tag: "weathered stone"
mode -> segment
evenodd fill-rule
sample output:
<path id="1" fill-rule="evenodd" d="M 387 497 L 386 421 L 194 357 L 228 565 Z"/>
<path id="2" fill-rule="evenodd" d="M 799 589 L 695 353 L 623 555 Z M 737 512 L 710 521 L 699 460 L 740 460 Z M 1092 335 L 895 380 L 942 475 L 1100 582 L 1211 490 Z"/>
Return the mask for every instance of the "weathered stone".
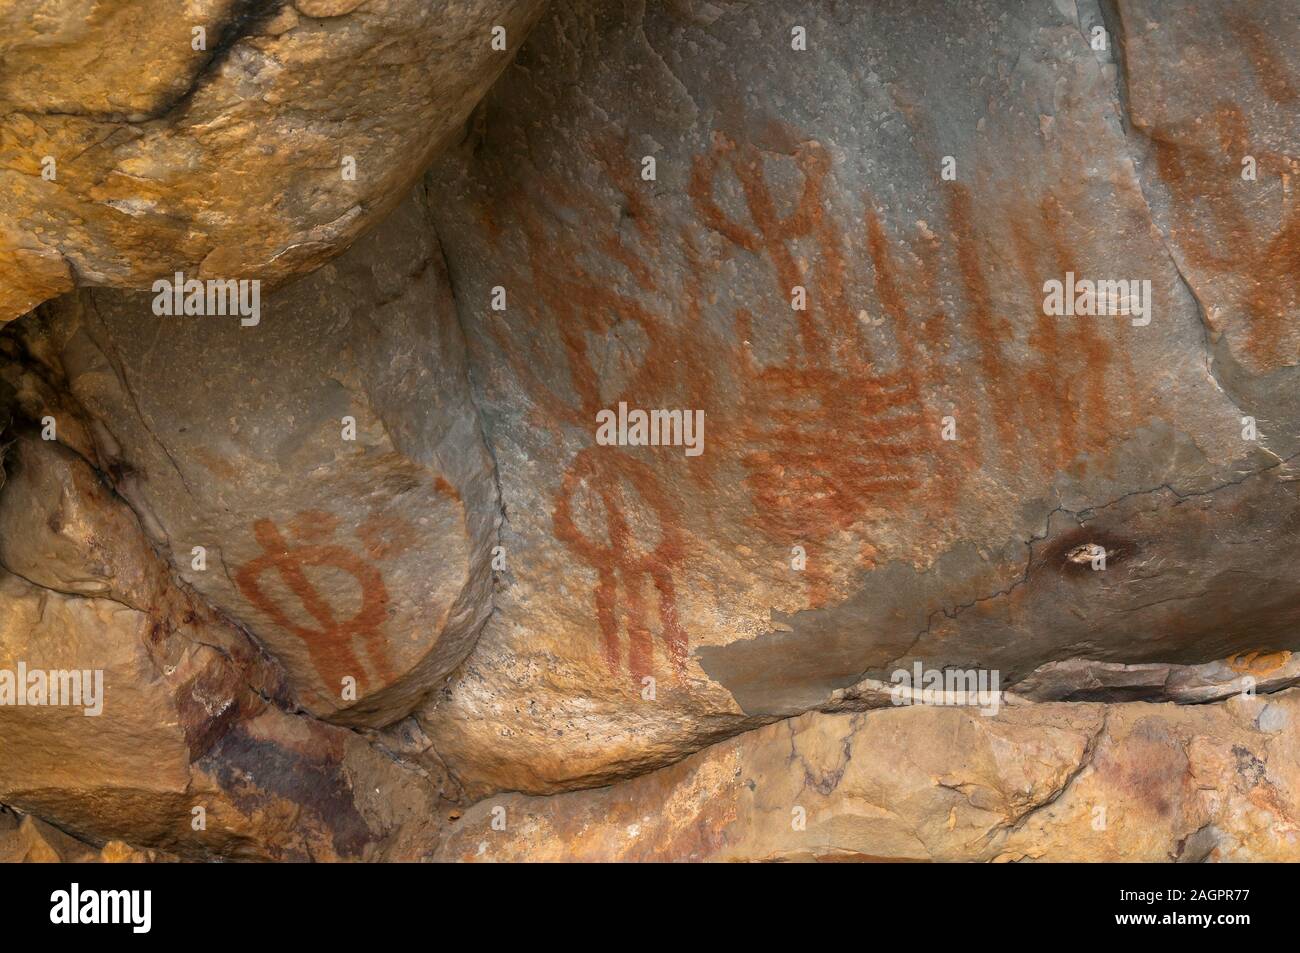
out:
<path id="1" fill-rule="evenodd" d="M 1058 704 L 1025 705 L 985 718 L 968 709 L 921 707 L 842 715 L 809 714 L 715 745 L 673 766 L 603 789 L 536 797 L 504 794 L 477 804 L 455 822 L 438 852 L 438 859 L 476 861 L 736 861 L 1080 861 L 1286 860 L 1300 859 L 1300 821 L 1294 807 L 1300 782 L 1300 750 L 1294 741 L 1300 694 L 1292 690 L 1268 698 L 1240 696 L 1213 706 Z"/>
<path id="2" fill-rule="evenodd" d="M 545 0 L 461 0 L 433 5 L 417 0 L 288 3 L 283 0 L 57 0 L 34 6 L 26 0 L 3 0 L 0 4 L 0 267 L 0 323 L 78 284 L 138 288 L 180 270 L 190 277 L 259 279 L 277 283 L 322 265 L 392 209 L 505 66 Z M 506 50 L 492 48 L 495 26 L 505 28 Z"/>
<path id="3" fill-rule="evenodd" d="M 138 849 L 118 840 L 109 841 L 100 848 L 74 838 L 35 817 L 0 810 L 0 863 L 149 863 L 174 862 L 177 858 L 164 852 L 148 849 Z"/>
<path id="4" fill-rule="evenodd" d="M 1197 666 L 1183 666 L 1160 663 L 1129 665 L 1081 660 L 1049 663 L 1015 684 L 1015 696 L 1032 701 L 1075 701 L 1170 700 L 1191 704 L 1220 700 L 1242 692 L 1273 693 L 1300 683 L 1300 655 L 1284 650 L 1271 653 L 1250 652 L 1237 654 L 1216 662 Z"/>
<path id="5" fill-rule="evenodd" d="M 149 849 L 137 849 L 121 841 L 109 841 L 100 848 L 74 838 L 37 818 L 0 810 L 0 863 L 150 863 L 171 862 L 177 859 L 172 855 Z"/>
<path id="6" fill-rule="evenodd" d="M 39 386 L 18 384 L 30 419 L 52 414 L 66 423 L 72 445 L 90 444 L 94 456 L 190 586 L 257 637 L 285 668 L 293 694 L 309 711 L 354 724 L 385 725 L 404 716 L 466 656 L 490 608 L 490 561 L 498 512 L 492 464 L 469 395 L 462 337 L 420 195 L 415 195 L 377 232 L 308 278 L 262 301 L 261 323 L 245 327 L 237 316 L 157 317 L 147 295 L 100 291 L 58 301 L 24 332 L 29 352 L 44 355 L 76 405 L 45 409 Z"/>
<path id="7" fill-rule="evenodd" d="M 94 471 L 72 452 L 56 442 L 41 442 L 31 435 L 22 435 L 7 453 L 6 494 L 0 510 L 0 562 L 8 571 L 44 588 L 74 595 L 104 597 L 141 611 L 164 607 L 167 598 L 182 598 L 173 588 L 165 566 L 145 540 L 133 512 L 116 502 Z"/>
<path id="8" fill-rule="evenodd" d="M 1300 213 L 1295 196 L 1300 169 L 1296 146 L 1300 139 L 1300 66 L 1294 54 L 1300 43 L 1300 23 L 1285 4 L 1243 4 L 1214 0 L 1189 5 L 1147 0 L 1126 0 L 1116 5 L 1113 21 L 1123 66 L 1123 99 L 1143 188 L 1171 254 L 1200 305 L 1206 328 L 1210 367 L 1220 385 L 1258 424 L 1278 452 L 1293 453 L 1300 445 L 1300 321 Z"/>
<path id="9" fill-rule="evenodd" d="M 1296 491 L 1290 378 L 1241 367 L 1239 387 L 1219 386 L 1206 350 L 1206 323 L 1151 212 L 1127 133 L 1114 43 L 1090 47 L 1101 13 L 1089 3 L 906 7 L 818 4 L 796 15 L 778 5 L 609 2 L 553 7 L 480 109 L 471 137 L 434 164 L 428 188 L 444 198 L 435 211 L 502 487 L 508 564 L 494 614 L 468 664 L 420 716 L 434 748 L 471 791 L 547 791 L 599 783 L 672 761 L 725 733 L 842 700 L 837 693 L 913 664 L 1000 670 L 1004 689 L 1051 661 L 1200 664 L 1236 654 L 1296 648 Z M 595 441 L 597 413 L 620 406 L 704 410 L 703 455 L 675 446 L 602 446 Z M 1117 297 L 1122 314 L 1065 317 L 1046 314 L 1046 282 L 1079 279 L 1150 282 L 1149 298 Z M 1278 415 L 1244 440 L 1245 384 Z M 1109 554 L 1104 572 L 1078 557 L 1099 546 Z M 490 310 L 496 287 L 506 290 L 507 311 Z M 807 50 L 792 49 L 794 26 L 806 29 Z"/>
<path id="10" fill-rule="evenodd" d="M 280 710 L 283 676 L 230 624 L 171 582 L 124 503 L 96 482 L 84 461 L 53 443 L 23 438 L 7 461 L 10 477 L 0 501 L 0 671 L 103 673 L 80 684 L 95 697 L 24 693 L 25 706 L 8 697 L 0 709 L 0 800 L 95 844 L 113 840 L 185 856 L 275 859 L 353 859 L 419 856 L 436 799 L 434 787 L 353 732 Z M 27 837 L 31 853 L 49 853 Z M 16 565 L 30 575 L 26 580 L 10 571 Z M 130 858 L 115 847 L 109 859 Z"/>
<path id="11" fill-rule="evenodd" d="M 1166 0 L 761 4 L 738 0 L 591 0 L 553 5 L 468 124 L 461 124 L 543 8 L 543 0 L 461 0 L 428 8 L 399 0 L 198 0 L 188 5 L 53 0 L 35 11 L 0 6 L 0 321 L 82 284 L 137 289 L 66 293 L 0 332 L 0 694 L 7 668 L 104 670 L 105 710 L 0 704 L 0 858 L 20 860 L 1299 860 L 1300 630 L 1300 336 L 1296 332 L 1297 25 L 1276 6 Z M 144 287 L 174 273 L 268 282 L 254 312 L 174 316 Z M 626 441 L 629 414 L 657 413 L 655 440 Z M 1104 314 L 1076 313 L 1078 281 L 1095 282 Z M 191 18 L 209 26 L 206 50 L 189 46 Z M 450 144 L 407 200 L 413 178 Z"/>

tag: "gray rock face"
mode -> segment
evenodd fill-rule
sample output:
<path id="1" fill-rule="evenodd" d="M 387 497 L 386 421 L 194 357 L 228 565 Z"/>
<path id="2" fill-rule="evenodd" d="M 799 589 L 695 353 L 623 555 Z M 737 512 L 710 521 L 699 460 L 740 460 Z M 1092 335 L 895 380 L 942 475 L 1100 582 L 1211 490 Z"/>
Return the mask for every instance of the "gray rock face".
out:
<path id="1" fill-rule="evenodd" d="M 435 211 L 502 485 L 509 570 L 493 617 L 466 668 L 420 717 L 437 750 L 471 787 L 544 791 L 588 784 L 677 758 L 721 733 L 829 703 L 849 685 L 913 665 L 998 669 L 1006 688 L 1046 663 L 1080 657 L 1115 663 L 1193 663 L 1293 646 L 1297 594 L 1284 569 L 1297 538 L 1290 372 L 1241 361 L 1225 384 L 1209 312 L 1216 290 L 1185 282 L 1169 220 L 1149 207 L 1145 141 L 1126 132 L 1126 106 L 1147 55 L 1180 72 L 1167 36 L 1130 44 L 1134 19 L 1153 37 L 1169 5 L 1124 9 L 1122 29 L 1087 4 L 819 5 L 794 13 L 777 5 L 605 3 L 552 10 L 484 104 L 463 147 L 436 163 L 428 187 L 444 198 Z M 607 446 L 596 442 L 597 414 L 620 406 L 704 411 L 704 453 L 673 446 Z M 1106 314 L 1049 314 L 1046 282 L 1123 280 Z M 506 293 L 506 311 L 490 310 L 496 287 Z M 1083 556 L 1105 550 L 1104 572 Z"/>
<path id="2" fill-rule="evenodd" d="M 1294 56 L 1300 41 L 1300 24 L 1286 4 L 1197 3 L 1190 6 L 1141 0 L 1119 3 L 1112 20 L 1121 40 L 1124 104 L 1143 189 L 1169 250 L 1201 306 L 1212 370 L 1223 389 L 1248 413 L 1257 417 L 1273 448 L 1288 455 L 1300 447 L 1300 322 L 1300 215 L 1296 195 L 1300 164 L 1295 145 L 1300 141 L 1300 68 Z M 1191 77 L 1213 77 L 1213 83 L 1190 81 Z"/>
<path id="3" fill-rule="evenodd" d="M 1218 701 L 1242 694 L 1277 692 L 1295 685 L 1300 679 L 1300 656 L 1285 650 L 1271 653 L 1251 652 L 1238 653 L 1216 662 L 1193 666 L 1153 663 L 1130 665 L 1076 659 L 1058 663 L 1049 663 L 1017 683 L 1015 692 L 1019 697 L 1034 701 L 1084 701 L 1173 700 L 1180 703 L 1195 704 Z"/>
<path id="4" fill-rule="evenodd" d="M 0 505 L 0 800 L 97 843 L 116 839 L 194 859 L 328 860 L 418 856 L 434 811 L 436 788 L 353 732 L 287 710 L 283 672 L 242 633 L 190 591 L 176 585 L 163 560 L 151 549 L 134 514 L 80 457 L 52 442 L 21 436 L 6 457 L 9 478 Z M 21 687 L 26 704 L 15 704 L 15 672 Z M 386 791 L 382 804 L 372 793 Z"/>
<path id="5" fill-rule="evenodd" d="M 31 816 L 7 825 L 0 854 L 120 856 L 109 840 L 186 857 L 362 859 L 1295 859 L 1300 653 L 1300 350 L 1296 208 L 1300 25 L 1278 5 L 1165 0 L 758 4 L 742 0 L 589 0 L 551 5 L 486 99 L 480 97 L 543 8 L 543 0 L 193 2 L 216 45 L 196 56 L 170 3 L 53 2 L 29 14 L 0 0 L 0 216 L 0 317 L 46 302 L 0 332 L 0 665 L 102 669 L 109 691 L 102 720 L 59 708 L 0 708 L 0 801 Z M 147 282 L 182 268 L 188 277 L 266 280 L 247 314 L 168 314 Z M 104 36 L 161 15 L 144 71 Z M 100 65 L 84 83 L 66 64 L 89 55 Z M 48 821 L 92 845 L 65 844 L 38 825 Z M 43 154 L 58 155 L 58 178 L 39 177 Z M 205 832 L 189 827 L 196 805 L 213 816 Z"/>
<path id="6" fill-rule="evenodd" d="M 300 283 L 266 298 L 255 327 L 234 316 L 157 317 L 149 295 L 108 292 L 85 293 L 53 304 L 32 331 L 32 350 L 47 352 L 78 406 L 63 416 L 85 420 L 101 469 L 118 475 L 117 484 L 187 583 L 248 630 L 283 664 L 296 697 L 309 711 L 349 723 L 383 725 L 402 717 L 465 658 L 490 607 L 490 549 L 496 539 L 497 502 L 491 462 L 469 397 L 463 343 L 421 197 L 415 194 L 380 232 Z"/>

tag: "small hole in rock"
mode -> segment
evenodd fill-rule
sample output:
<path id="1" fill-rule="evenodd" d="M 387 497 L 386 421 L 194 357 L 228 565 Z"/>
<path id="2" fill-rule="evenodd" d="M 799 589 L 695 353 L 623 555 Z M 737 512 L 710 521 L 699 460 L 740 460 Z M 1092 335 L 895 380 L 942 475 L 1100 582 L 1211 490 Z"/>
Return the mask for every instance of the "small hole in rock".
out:
<path id="1" fill-rule="evenodd" d="M 1107 555 L 1104 547 L 1094 543 L 1086 543 L 1070 550 L 1066 555 L 1068 561 L 1079 564 L 1090 564 L 1094 559 Z"/>

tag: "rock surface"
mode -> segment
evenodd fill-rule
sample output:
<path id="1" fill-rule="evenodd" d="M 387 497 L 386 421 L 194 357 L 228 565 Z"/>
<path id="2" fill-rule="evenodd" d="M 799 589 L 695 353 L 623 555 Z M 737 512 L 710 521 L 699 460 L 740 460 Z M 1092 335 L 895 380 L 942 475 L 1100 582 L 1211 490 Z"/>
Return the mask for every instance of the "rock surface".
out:
<path id="1" fill-rule="evenodd" d="M 1292 372 L 1242 363 L 1225 383 L 1207 311 L 1220 291 L 1186 284 L 1168 217 L 1149 208 L 1145 139 L 1127 132 L 1126 102 L 1145 70 L 1184 71 L 1160 24 L 1177 16 L 1168 3 L 1125 11 L 1147 40 L 1118 29 L 1102 51 L 1089 42 L 1105 18 L 1089 4 L 933 4 L 930 14 L 886 5 L 816 5 L 796 16 L 777 5 L 610 2 L 553 9 L 479 110 L 469 139 L 434 165 L 428 187 L 444 199 L 435 210 L 503 493 L 508 570 L 494 616 L 465 668 L 419 717 L 439 754 L 472 790 L 550 791 L 605 781 L 677 759 L 722 734 L 834 702 L 837 691 L 914 664 L 1000 670 L 1005 688 L 1052 661 L 1202 664 L 1234 654 L 1294 649 L 1300 595 L 1286 568 L 1298 545 Z M 597 445 L 597 413 L 619 407 L 703 409 L 705 449 Z M 1107 316 L 1046 316 L 1043 285 L 1067 275 L 1150 281 L 1149 305 Z M 1108 554 L 1104 573 L 1076 557 L 1094 546 Z M 506 311 L 489 309 L 496 287 L 506 291 Z M 1246 439 L 1246 417 L 1258 413 L 1257 439 Z"/>
<path id="2" fill-rule="evenodd" d="M 282 674 L 240 631 L 174 582 L 124 503 L 100 483 L 81 458 L 53 443 L 24 437 L 7 457 L 8 480 L 0 504 L 4 540 L 0 563 L 0 671 L 99 672 L 98 681 L 87 675 L 81 690 L 95 692 L 57 705 L 52 695 L 25 695 L 43 704 L 19 706 L 9 699 L 0 709 L 0 801 L 96 844 L 114 840 L 194 858 L 295 859 L 359 859 L 417 855 L 423 839 L 404 832 L 424 827 L 435 811 L 436 792 L 423 776 L 397 762 L 353 732 L 286 711 Z"/>
<path id="3" fill-rule="evenodd" d="M 861 714 L 810 714 L 766 727 L 707 749 L 677 764 L 609 788 L 540 797 L 502 795 L 480 803 L 459 818 L 439 850 L 438 859 L 472 861 L 1080 861 L 1294 861 L 1300 858 L 1300 820 L 1294 807 L 1300 786 L 1300 755 L 1295 730 L 1300 694 L 1293 690 L 1269 697 L 1239 697 L 1214 706 L 1039 704 L 1007 709 L 987 719 L 969 709 L 918 706 Z"/>
<path id="4" fill-rule="evenodd" d="M 265 298 L 259 325 L 246 327 L 238 317 L 157 317 L 147 295 L 97 290 L 52 303 L 28 331 L 28 350 L 43 355 L 75 406 L 49 408 L 32 396 L 29 417 L 70 418 L 68 432 L 84 426 L 101 470 L 119 475 L 115 484 L 191 587 L 256 636 L 284 667 L 296 700 L 313 713 L 378 728 L 402 717 L 465 658 L 490 608 L 490 561 L 498 511 L 492 465 L 469 394 L 463 342 L 421 196 L 416 194 L 375 234 L 298 284 Z"/>
<path id="5" fill-rule="evenodd" d="M 110 841 L 97 851 L 93 846 L 76 839 L 34 817 L 0 811 L 0 863 L 148 863 L 165 862 L 174 858 L 157 851 L 136 849 L 120 841 Z"/>
<path id="6" fill-rule="evenodd" d="M 60 0 L 34 5 L 26 0 L 2 0 L 0 15 L 0 323 L 80 284 L 144 289 L 179 270 L 192 277 L 258 279 L 278 283 L 319 266 L 391 211 L 504 67 L 543 6 L 545 0 L 458 0 L 430 5 L 420 0 Z M 505 50 L 492 48 L 494 26 L 505 28 Z"/>
<path id="7" fill-rule="evenodd" d="M 0 333 L 0 669 L 102 670 L 105 710 L 0 704 L 0 858 L 16 860 L 1300 860 L 1300 635 L 1300 336 L 1296 332 L 1297 24 L 1270 5 L 1162 0 L 762 4 L 731 0 L 525 0 L 237 2 L 48 2 L 36 12 L 0 2 L 0 321 L 40 305 Z M 158 315 L 149 281 L 174 272 L 267 281 L 256 315 Z M 1049 282 L 1130 281 L 1101 298 L 1112 314 L 1050 314 Z M 667 413 L 663 440 L 637 445 L 601 428 L 633 411 Z M 189 47 L 190 19 L 208 24 L 208 50 Z"/>
<path id="8" fill-rule="evenodd" d="M 1300 25 L 1283 4 L 1198 3 L 1186 8 L 1145 0 L 1118 3 L 1114 20 L 1123 47 L 1123 93 L 1143 188 L 1172 255 L 1202 308 L 1213 371 L 1223 389 L 1274 434 L 1274 449 L 1291 454 L 1300 442 L 1296 420 L 1300 407 L 1300 271 L 1300 208 L 1296 196 L 1300 166 L 1295 146 L 1300 140 L 1300 66 L 1294 54 L 1300 42 Z M 1216 77 L 1212 87 L 1187 81 L 1188 76 Z"/>

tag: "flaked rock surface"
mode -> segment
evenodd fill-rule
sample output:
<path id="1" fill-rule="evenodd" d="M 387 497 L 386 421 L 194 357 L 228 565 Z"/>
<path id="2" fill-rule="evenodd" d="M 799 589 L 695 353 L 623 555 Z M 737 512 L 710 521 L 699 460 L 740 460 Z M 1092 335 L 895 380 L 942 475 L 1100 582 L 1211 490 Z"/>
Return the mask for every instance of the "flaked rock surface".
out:
<path id="1" fill-rule="evenodd" d="M 492 465 L 469 394 L 463 342 L 422 194 L 416 193 L 378 232 L 301 282 L 265 298 L 256 326 L 234 316 L 156 316 L 149 295 L 97 290 L 54 301 L 26 331 L 23 347 L 47 361 L 44 375 L 67 400 L 45 394 L 38 381 L 18 383 L 30 420 L 52 417 L 93 456 L 188 585 L 256 637 L 283 666 L 294 698 L 314 714 L 379 728 L 404 716 L 463 660 L 490 609 L 491 560 L 498 510 Z"/>
<path id="2" fill-rule="evenodd" d="M 1275 366 L 1242 360 L 1225 376 L 1221 333 L 1211 313 L 1226 290 L 1185 270 L 1178 244 L 1200 233 L 1160 204 L 1133 108 L 1135 85 L 1185 73 L 1185 63 L 1166 44 L 1183 29 L 1171 4 L 1122 5 L 1124 22 L 1112 24 L 1091 4 L 930 4 L 932 15 L 882 4 L 815 5 L 797 16 L 775 4 L 654 5 L 616 1 L 552 9 L 475 116 L 472 135 L 429 173 L 438 231 L 467 331 L 473 375 L 502 487 L 508 567 L 495 612 L 467 665 L 419 717 L 436 750 L 471 789 L 542 792 L 597 783 L 672 761 L 725 733 L 837 702 L 837 692 L 912 665 L 1000 670 L 1005 689 L 1049 662 L 1208 664 L 1235 654 L 1293 649 L 1300 600 L 1287 566 L 1297 545 L 1293 360 L 1279 350 Z M 703 448 L 598 444 L 597 414 L 621 408 L 703 410 Z M 1196 165 L 1203 189 L 1262 189 L 1240 218 L 1259 238 L 1264 269 L 1294 265 L 1284 242 L 1270 242 L 1286 170 L 1275 164 L 1244 185 L 1238 163 Z M 1108 314 L 1047 314 L 1046 282 L 1115 278 L 1136 283 Z M 1266 88 L 1246 106 L 1280 149 L 1287 128 Z M 1246 17 L 1209 2 L 1202 17 Z M 1105 553 L 1104 572 L 1078 555 Z"/>
<path id="3" fill-rule="evenodd" d="M 81 458 L 51 442 L 23 438 L 7 460 L 9 476 L 0 505 L 4 542 L 0 558 L 0 670 L 43 673 L 39 684 L 24 678 L 24 706 L 7 699 L 0 711 L 0 801 L 97 846 L 118 842 L 190 858 L 331 860 L 418 856 L 423 838 L 409 835 L 435 815 L 435 787 L 356 733 L 292 712 L 286 703 L 283 673 L 240 631 L 173 580 L 124 502 L 104 487 Z M 23 849 L 42 856 L 46 850 L 25 834 Z"/>
<path id="4" fill-rule="evenodd" d="M 367 0 L 358 3 L 333 0 L 58 0 L 35 5 L 25 0 L 0 1 L 0 323 L 80 284 L 142 289 L 179 271 L 192 278 L 257 279 L 277 284 L 320 266 L 392 210 L 505 66 L 545 0 Z"/>
<path id="5" fill-rule="evenodd" d="M 313 859 L 564 860 L 1296 860 L 1300 398 L 1296 325 L 1296 24 L 1273 5 L 1161 0 L 762 4 L 726 0 L 407 3 L 403 0 L 191 3 L 212 44 L 200 56 L 169 3 L 50 2 L 35 13 L 0 3 L 0 271 L 0 320 L 40 306 L 0 332 L 0 668 L 102 671 L 104 710 L 0 705 L 0 858 L 20 860 Z M 190 276 L 265 279 L 255 314 L 159 314 L 149 281 L 182 269 Z M 149 18 L 163 24 L 127 46 L 104 42 Z M 900 673 L 949 682 L 940 693 L 898 687 Z M 950 689 L 972 678 L 979 704 Z"/>
<path id="6" fill-rule="evenodd" d="M 806 714 L 710 747 L 673 766 L 606 788 L 540 797 L 506 794 L 481 802 L 457 820 L 440 845 L 438 859 L 464 861 L 944 861 L 1294 861 L 1300 857 L 1300 821 L 1295 810 L 1300 761 L 1294 735 L 1300 696 L 1292 690 L 1270 697 L 1241 697 L 1213 706 L 1048 703 L 1009 708 L 990 718 L 968 708 L 914 707 L 860 714 Z"/>

